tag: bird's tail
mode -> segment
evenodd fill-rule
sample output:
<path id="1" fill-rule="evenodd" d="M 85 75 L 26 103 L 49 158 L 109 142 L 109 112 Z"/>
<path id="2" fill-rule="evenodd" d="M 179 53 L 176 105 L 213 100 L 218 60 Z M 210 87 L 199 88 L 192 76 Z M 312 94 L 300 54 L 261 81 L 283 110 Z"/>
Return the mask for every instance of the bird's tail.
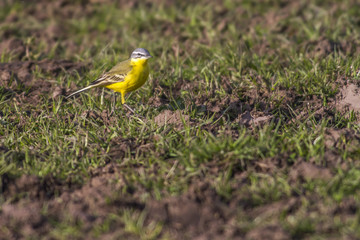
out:
<path id="1" fill-rule="evenodd" d="M 66 99 L 67 99 L 75 95 L 84 91 L 92 88 L 96 86 L 92 85 L 89 85 L 91 86 L 86 87 L 74 92 L 71 94 L 67 96 L 66 95 Z"/>

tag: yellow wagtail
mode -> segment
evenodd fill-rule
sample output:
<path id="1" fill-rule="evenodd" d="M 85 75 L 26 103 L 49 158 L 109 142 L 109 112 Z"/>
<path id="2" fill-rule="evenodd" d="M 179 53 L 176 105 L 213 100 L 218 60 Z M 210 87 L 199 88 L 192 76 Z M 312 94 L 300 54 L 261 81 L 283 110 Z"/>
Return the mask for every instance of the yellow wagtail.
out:
<path id="1" fill-rule="evenodd" d="M 134 112 L 125 102 L 125 94 L 129 92 L 133 91 L 141 87 L 146 81 L 148 79 L 149 73 L 148 59 L 152 57 L 147 49 L 141 48 L 136 48 L 132 53 L 129 59 L 121 62 L 114 66 L 111 70 L 100 76 L 97 80 L 93 81 L 90 85 L 75 92 L 65 98 L 68 98 L 86 90 L 96 87 L 104 87 L 112 90 L 121 93 L 121 98 L 122 104 L 126 107 L 132 112 Z"/>

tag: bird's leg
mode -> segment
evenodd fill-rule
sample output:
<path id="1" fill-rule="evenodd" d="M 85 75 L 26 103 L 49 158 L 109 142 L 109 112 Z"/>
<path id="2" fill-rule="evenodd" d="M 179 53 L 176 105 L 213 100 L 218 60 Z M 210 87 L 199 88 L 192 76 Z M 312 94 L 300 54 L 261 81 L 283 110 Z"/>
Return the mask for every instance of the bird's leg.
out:
<path id="1" fill-rule="evenodd" d="M 111 105 L 111 111 L 109 116 L 110 116 L 115 112 L 116 104 L 116 97 L 117 99 L 116 93 L 113 93 L 113 98 L 112 96 L 113 103 Z"/>
<path id="2" fill-rule="evenodd" d="M 137 120 L 143 123 L 146 123 L 141 119 L 144 117 L 142 117 L 134 111 L 131 107 L 124 103 L 123 106 L 125 106 L 130 112 L 131 110 L 131 113 L 137 117 Z"/>
<path id="3" fill-rule="evenodd" d="M 129 106 L 125 103 L 125 93 L 121 93 L 122 101 L 123 106 L 127 108 L 133 115 L 135 115 L 138 119 L 139 120 L 144 123 L 141 119 L 141 117 Z"/>
<path id="4" fill-rule="evenodd" d="M 113 110 L 115 111 L 116 110 L 117 96 L 117 95 L 114 91 L 114 96 L 113 100 L 114 100 Z"/>
<path id="5" fill-rule="evenodd" d="M 131 107 L 124 103 L 123 105 L 134 114 L 137 115 L 133 109 Z"/>
<path id="6" fill-rule="evenodd" d="M 121 94 L 122 102 L 123 106 L 124 106 L 129 110 L 135 115 L 137 115 L 134 110 L 125 103 L 125 92 L 122 92 Z"/>

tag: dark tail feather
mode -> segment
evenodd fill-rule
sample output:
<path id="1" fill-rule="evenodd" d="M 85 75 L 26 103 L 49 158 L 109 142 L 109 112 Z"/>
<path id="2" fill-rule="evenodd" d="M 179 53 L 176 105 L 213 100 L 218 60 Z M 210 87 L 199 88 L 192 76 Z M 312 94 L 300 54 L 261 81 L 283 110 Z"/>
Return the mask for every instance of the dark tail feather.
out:
<path id="1" fill-rule="evenodd" d="M 93 85 L 91 85 L 89 86 L 74 92 L 71 94 L 67 96 L 66 95 L 66 99 L 67 99 L 75 95 L 84 91 L 92 88 L 96 86 Z"/>

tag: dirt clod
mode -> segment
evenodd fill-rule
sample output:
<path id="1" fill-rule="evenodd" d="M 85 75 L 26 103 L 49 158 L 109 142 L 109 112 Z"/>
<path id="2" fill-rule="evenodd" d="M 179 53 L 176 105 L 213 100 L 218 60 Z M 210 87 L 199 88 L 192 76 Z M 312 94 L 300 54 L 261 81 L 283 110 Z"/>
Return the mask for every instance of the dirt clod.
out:
<path id="1" fill-rule="evenodd" d="M 360 110 L 360 97 L 359 88 L 357 85 L 353 84 L 349 84 L 344 86 L 343 87 L 340 91 L 341 97 L 340 101 L 337 103 L 340 108 L 349 109 L 347 110 L 359 112 Z"/>
<path id="2" fill-rule="evenodd" d="M 25 44 L 19 39 L 13 38 L 11 38 L 4 41 L 0 42 L 0 56 L 6 54 L 10 54 L 10 53 L 16 56 L 18 58 L 16 59 L 21 59 L 24 55 L 25 57 L 26 49 Z"/>
<path id="3" fill-rule="evenodd" d="M 289 174 L 289 178 L 295 181 L 299 179 L 304 181 L 307 180 L 311 180 L 318 179 L 327 180 L 331 179 L 332 175 L 331 171 L 327 168 L 321 167 L 308 162 L 300 161 L 299 162 L 292 166 L 292 167 Z"/>
<path id="4" fill-rule="evenodd" d="M 179 110 L 177 110 L 174 112 L 170 110 L 165 110 L 155 117 L 154 122 L 160 126 L 169 125 L 173 125 L 177 128 L 179 128 L 184 125 L 182 124 L 185 123 L 185 124 L 189 123 L 190 118 L 189 116 L 184 114 Z"/>

